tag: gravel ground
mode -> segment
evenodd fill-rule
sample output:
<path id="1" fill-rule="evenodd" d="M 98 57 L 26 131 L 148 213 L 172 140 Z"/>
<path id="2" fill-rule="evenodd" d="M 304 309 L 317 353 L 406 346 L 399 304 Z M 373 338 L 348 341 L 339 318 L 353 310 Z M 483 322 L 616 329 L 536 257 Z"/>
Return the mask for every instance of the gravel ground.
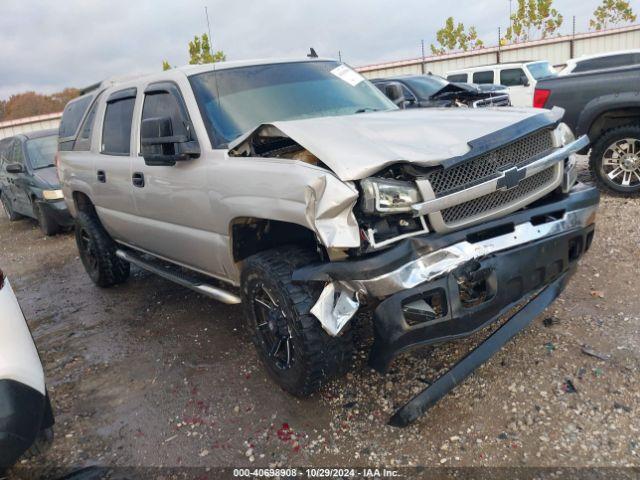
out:
<path id="1" fill-rule="evenodd" d="M 467 340 L 404 354 L 395 361 L 389 374 L 383 376 L 366 367 L 366 340 L 362 343 L 353 371 L 308 400 L 298 400 L 282 392 L 269 381 L 243 328 L 241 307 L 220 304 L 137 269 L 126 284 L 105 291 L 94 286 L 83 271 L 71 233 L 45 238 L 29 219 L 10 223 L 0 218 L 0 258 L 27 317 L 43 361 L 57 421 L 55 441 L 45 455 L 18 464 L 8 475 L 14 479 L 53 476 L 56 469 L 71 470 L 89 465 L 130 466 L 427 466 L 470 467 L 476 466 L 607 467 L 640 465 L 639 380 L 640 301 L 638 283 L 640 224 L 635 220 L 640 200 L 602 196 L 595 240 L 566 291 L 542 316 L 410 428 L 400 430 L 385 425 L 395 407 L 421 389 L 480 339 L 480 334 Z"/>

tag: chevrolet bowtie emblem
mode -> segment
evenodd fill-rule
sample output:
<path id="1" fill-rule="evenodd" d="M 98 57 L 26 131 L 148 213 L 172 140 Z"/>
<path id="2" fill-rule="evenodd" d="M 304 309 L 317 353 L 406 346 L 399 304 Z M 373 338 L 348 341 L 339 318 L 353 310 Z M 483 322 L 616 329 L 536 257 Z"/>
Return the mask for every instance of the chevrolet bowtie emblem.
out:
<path id="1" fill-rule="evenodd" d="M 498 189 L 508 190 L 518 186 L 525 177 L 526 173 L 526 169 L 521 169 L 514 167 L 503 172 L 503 176 L 498 179 L 497 186 Z"/>

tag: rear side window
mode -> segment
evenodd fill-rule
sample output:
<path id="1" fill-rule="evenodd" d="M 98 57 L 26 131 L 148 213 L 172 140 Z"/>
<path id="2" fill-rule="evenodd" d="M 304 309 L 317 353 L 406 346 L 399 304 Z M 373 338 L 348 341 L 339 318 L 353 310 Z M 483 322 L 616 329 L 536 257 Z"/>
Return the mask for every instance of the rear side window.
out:
<path id="1" fill-rule="evenodd" d="M 87 97 L 82 97 L 67 104 L 63 112 L 63 113 L 59 129 L 59 136 L 61 140 L 69 137 L 73 137 L 76 133 L 79 125 L 93 97 L 91 96 L 85 96 Z"/>
<path id="2" fill-rule="evenodd" d="M 131 128 L 136 92 L 134 88 L 113 93 L 108 99 L 105 113 L 102 136 L 102 144 L 101 151 L 103 154 L 116 155 L 128 155 L 130 151 Z"/>
<path id="3" fill-rule="evenodd" d="M 479 72 L 473 72 L 473 83 L 482 84 L 494 84 L 494 75 L 493 71 L 481 71 Z"/>
<path id="4" fill-rule="evenodd" d="M 524 71 L 520 68 L 515 68 L 513 69 L 507 69 L 500 71 L 500 84 L 506 86 L 520 86 L 525 85 L 528 81 L 527 77 Z"/>
<path id="5" fill-rule="evenodd" d="M 91 147 L 91 137 L 96 113 L 99 103 L 99 96 L 98 96 L 91 107 L 81 127 L 80 132 L 73 148 L 74 151 L 89 151 Z"/>
<path id="6" fill-rule="evenodd" d="M 633 64 L 635 55 L 630 53 L 628 54 L 614 55 L 582 61 L 577 64 L 573 72 L 580 72 L 625 66 Z M 636 59 L 636 61 L 640 59 Z"/>
<path id="7" fill-rule="evenodd" d="M 450 82 L 455 83 L 466 83 L 467 81 L 467 74 L 455 74 L 447 76 L 447 80 Z"/>

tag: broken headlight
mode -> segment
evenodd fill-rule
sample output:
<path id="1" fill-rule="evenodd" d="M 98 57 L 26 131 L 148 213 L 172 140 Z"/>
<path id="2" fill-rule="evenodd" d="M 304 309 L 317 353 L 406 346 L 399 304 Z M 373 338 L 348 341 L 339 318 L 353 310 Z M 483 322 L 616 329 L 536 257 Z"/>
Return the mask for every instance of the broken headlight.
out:
<path id="1" fill-rule="evenodd" d="M 575 137 L 570 127 L 566 123 L 560 122 L 554 131 L 556 139 L 557 146 L 564 146 L 574 141 Z"/>
<path id="2" fill-rule="evenodd" d="M 407 182 L 377 178 L 368 178 L 361 181 L 360 185 L 363 193 L 362 200 L 362 209 L 365 213 L 372 214 L 391 214 L 411 211 L 411 205 L 421 201 L 421 196 L 415 184 L 411 182 Z"/>

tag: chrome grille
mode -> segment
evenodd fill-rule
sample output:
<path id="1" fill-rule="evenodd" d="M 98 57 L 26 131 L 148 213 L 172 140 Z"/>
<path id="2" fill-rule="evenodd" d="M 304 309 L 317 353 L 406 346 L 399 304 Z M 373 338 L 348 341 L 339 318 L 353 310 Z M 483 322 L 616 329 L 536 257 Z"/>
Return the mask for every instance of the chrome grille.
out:
<path id="1" fill-rule="evenodd" d="M 488 215 L 493 211 L 502 207 L 516 202 L 520 199 L 528 196 L 537 191 L 542 190 L 554 181 L 556 174 L 556 167 L 553 166 L 521 181 L 519 185 L 509 190 L 499 190 L 484 196 L 454 206 L 441 211 L 442 218 L 446 224 L 454 224 L 474 217 L 478 215 Z"/>
<path id="2" fill-rule="evenodd" d="M 443 196 L 495 177 L 502 171 L 513 166 L 520 166 L 525 165 L 531 161 L 537 156 L 553 147 L 553 134 L 551 130 L 545 129 L 533 133 L 510 144 L 474 158 L 459 165 L 445 170 L 434 171 L 425 177 L 430 183 L 433 190 L 437 197 Z"/>

